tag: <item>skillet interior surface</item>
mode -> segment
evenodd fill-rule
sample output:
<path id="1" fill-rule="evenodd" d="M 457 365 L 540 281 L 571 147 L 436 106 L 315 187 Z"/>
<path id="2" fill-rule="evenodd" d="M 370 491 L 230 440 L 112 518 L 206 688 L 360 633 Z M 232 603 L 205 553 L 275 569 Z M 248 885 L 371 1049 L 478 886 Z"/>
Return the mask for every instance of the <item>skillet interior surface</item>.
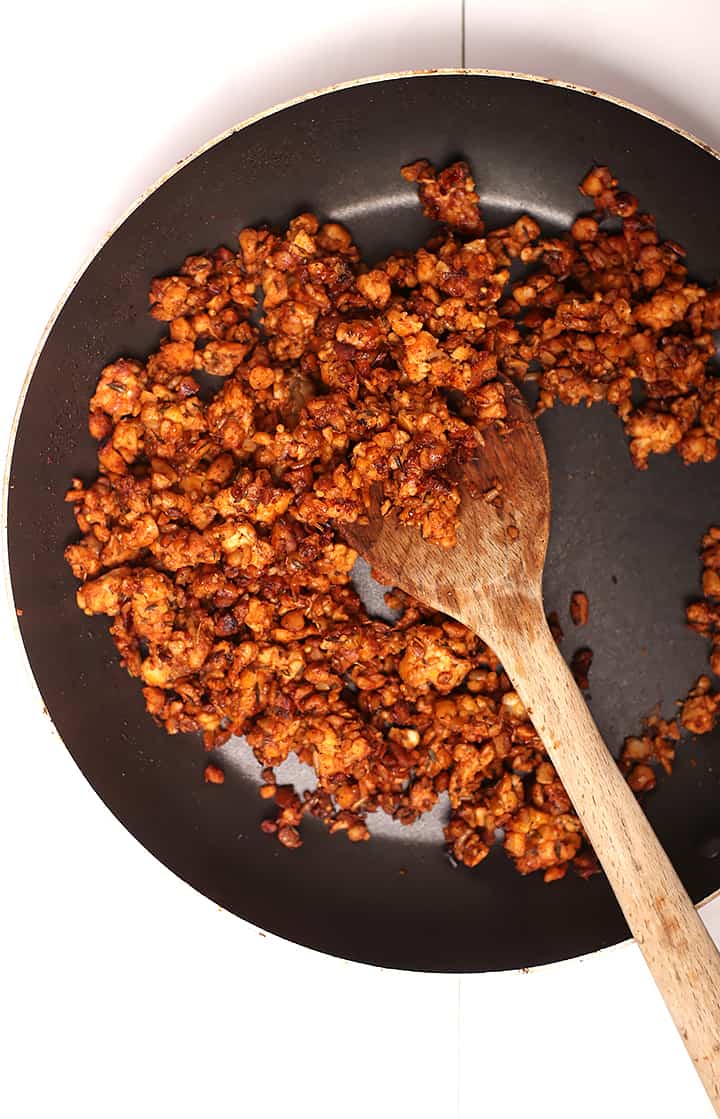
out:
<path id="1" fill-rule="evenodd" d="M 10 569 L 22 637 L 41 694 L 65 744 L 94 789 L 137 839 L 177 874 L 228 910 L 291 940 L 344 957 L 394 967 L 440 971 L 480 971 L 541 964 L 596 950 L 627 937 L 626 925 L 602 876 L 583 882 L 573 876 L 547 887 L 537 875 L 522 879 L 499 847 L 477 870 L 454 869 L 443 852 L 436 820 L 407 829 L 389 824 L 368 844 L 353 845 L 309 822 L 301 851 L 289 852 L 259 832 L 264 803 L 257 797 L 258 770 L 235 746 L 225 747 L 227 777 L 222 791 L 202 783 L 206 757 L 197 736 L 166 736 L 146 715 L 140 688 L 118 666 L 104 618 L 84 618 L 74 603 L 75 584 L 62 550 L 76 534 L 72 511 L 62 498 L 73 474 L 89 480 L 95 473 L 95 444 L 87 433 L 87 405 L 102 366 L 121 355 L 142 356 L 157 344 L 163 330 L 146 312 L 150 278 L 176 270 L 186 255 L 226 243 L 246 224 L 284 222 L 305 208 L 348 224 L 367 259 L 426 240 L 431 228 L 419 212 L 414 189 L 399 176 L 399 166 L 421 156 L 441 165 L 459 154 L 471 161 L 490 227 L 526 210 L 551 231 L 565 226 L 583 206 L 575 186 L 593 161 L 606 163 L 658 218 L 661 233 L 687 246 L 691 276 L 707 283 L 720 273 L 720 163 L 713 154 L 651 119 L 605 100 L 564 87 L 516 78 L 460 73 L 399 78 L 343 88 L 287 107 L 223 138 L 172 175 L 126 219 L 88 266 L 60 312 L 36 364 L 20 417 L 11 466 L 8 515 Z M 667 714 L 707 665 L 707 644 L 684 627 L 684 604 L 699 593 L 701 535 L 718 515 L 720 461 L 684 469 L 678 457 L 654 458 L 646 474 L 632 469 L 620 423 L 605 405 L 590 410 L 557 408 L 540 421 L 549 456 L 554 508 L 545 583 L 546 607 L 561 612 L 567 656 L 581 643 L 594 648 L 591 710 L 614 751 L 658 702 Z M 720 733 L 680 745 L 675 771 L 646 802 L 650 819 L 695 901 L 720 887 L 720 860 L 708 858 L 720 829 Z M 591 621 L 578 637 L 567 620 L 569 594 L 580 587 L 590 595 Z"/>

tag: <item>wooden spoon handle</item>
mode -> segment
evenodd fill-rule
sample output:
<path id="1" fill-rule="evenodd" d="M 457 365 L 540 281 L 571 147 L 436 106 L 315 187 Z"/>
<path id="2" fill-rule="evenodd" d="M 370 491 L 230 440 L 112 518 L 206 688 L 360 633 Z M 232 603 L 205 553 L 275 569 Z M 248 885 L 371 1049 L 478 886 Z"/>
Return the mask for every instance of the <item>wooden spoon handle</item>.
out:
<path id="1" fill-rule="evenodd" d="M 720 1115 L 720 956 L 674 869 L 600 735 L 583 698 L 550 633 L 544 617 L 524 627 L 502 625 L 489 641 L 524 703 L 604 869 L 629 926 L 641 950 L 717 1113 Z"/>

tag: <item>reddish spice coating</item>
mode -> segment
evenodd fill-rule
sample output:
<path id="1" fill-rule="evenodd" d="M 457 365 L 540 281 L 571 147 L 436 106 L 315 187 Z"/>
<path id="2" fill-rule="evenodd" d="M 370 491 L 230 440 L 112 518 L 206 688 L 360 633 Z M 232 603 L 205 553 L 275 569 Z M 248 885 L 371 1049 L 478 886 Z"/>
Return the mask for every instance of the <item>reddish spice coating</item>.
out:
<path id="1" fill-rule="evenodd" d="M 208 764 L 205 768 L 204 773 L 204 779 L 206 783 L 215 784 L 223 784 L 225 779 L 224 771 L 216 765 L 212 764 Z"/>
<path id="2" fill-rule="evenodd" d="M 582 690 L 588 690 L 589 686 L 589 672 L 593 659 L 593 651 L 587 647 L 576 651 L 573 655 L 571 662 L 571 670 L 578 686 Z"/>
<path id="3" fill-rule="evenodd" d="M 564 632 L 560 623 L 557 611 L 552 611 L 547 618 L 549 628 L 552 635 L 557 644 L 560 645 L 564 638 Z"/>
<path id="4" fill-rule="evenodd" d="M 672 771 L 675 755 L 676 745 L 680 738 L 680 730 L 676 719 L 668 721 L 661 718 L 657 712 L 644 719 L 641 736 L 630 736 L 625 739 L 620 756 L 620 764 L 635 791 L 644 791 L 654 786 L 654 782 L 650 783 L 647 773 L 648 766 L 657 764 L 669 775 Z"/>
<path id="5" fill-rule="evenodd" d="M 680 710 L 679 718 L 665 721 L 657 711 L 645 719 L 641 735 L 626 737 L 620 756 L 620 765 L 632 789 L 637 793 L 650 791 L 656 787 L 657 771 L 652 766 L 660 766 L 668 775 L 672 773 L 677 745 L 681 738 L 681 727 L 695 735 L 710 733 L 720 721 L 720 692 L 714 690 L 710 676 L 702 675 L 679 704 Z M 686 612 L 688 625 L 702 636 L 712 640 L 710 659 L 712 671 L 717 675 L 720 638 L 717 596 L 711 593 L 714 588 L 707 575 L 720 569 L 720 528 L 712 525 L 703 537 L 701 555 L 703 566 L 702 586 L 706 596 L 688 606 Z"/>
<path id="6" fill-rule="evenodd" d="M 703 598 L 687 607 L 687 617 L 688 625 L 702 636 L 711 640 L 710 666 L 714 675 L 720 675 L 720 526 L 711 526 L 703 538 L 701 556 L 703 567 L 702 583 Z"/>
<path id="7" fill-rule="evenodd" d="M 540 388 L 539 411 L 560 403 L 590 405 L 604 399 L 615 407 L 630 439 L 630 453 L 637 468 L 646 469 L 649 455 L 676 450 L 687 464 L 716 458 L 720 433 L 720 381 L 707 366 L 715 351 L 711 332 L 720 326 L 720 289 L 710 291 L 688 280 L 683 248 L 671 241 L 661 241 L 652 215 L 639 212 L 636 198 L 617 189 L 617 181 L 606 167 L 596 167 L 585 177 L 580 190 L 595 202 L 595 214 L 577 219 L 568 237 L 535 240 L 519 252 L 522 261 L 536 264 L 533 272 L 515 285 L 511 298 L 501 305 L 500 314 L 527 328 L 524 338 L 514 329 L 501 353 L 500 369 L 519 378 L 536 377 Z M 620 232 L 605 232 L 601 225 L 606 217 L 622 218 Z M 645 396 L 638 404 L 633 404 L 632 385 Z"/>
<path id="8" fill-rule="evenodd" d="M 692 688 L 682 706 L 681 719 L 682 725 L 693 734 L 699 735 L 708 733 L 712 731 L 720 718 L 720 692 L 712 691 L 711 680 L 707 675 L 699 677 L 694 687 Z"/>
<path id="9" fill-rule="evenodd" d="M 576 626 L 581 626 L 587 624 L 589 617 L 589 605 L 588 596 L 582 591 L 576 591 L 572 593 L 570 604 L 570 614 L 572 622 Z"/>
<path id="10" fill-rule="evenodd" d="M 482 448 L 482 428 L 504 422 L 506 401 L 497 373 L 539 381 L 540 406 L 609 400 L 630 434 L 632 460 L 643 469 L 650 454 L 677 449 L 687 463 L 714 458 L 720 433 L 720 392 L 706 368 L 720 316 L 720 295 L 688 282 L 680 246 L 659 239 L 652 216 L 642 214 L 605 167 L 592 169 L 580 188 L 596 206 L 563 237 L 546 238 L 528 215 L 485 235 L 474 180 L 463 162 L 437 172 L 423 160 L 402 170 L 406 180 L 417 183 L 424 212 L 443 226 L 426 246 L 366 267 L 345 228 L 301 213 L 281 235 L 264 227 L 240 232 L 238 252 L 225 248 L 187 258 L 177 274 L 152 281 L 149 313 L 169 326 L 161 346 L 144 361 L 120 358 L 104 369 L 90 404 L 90 431 L 98 443 L 98 478 L 69 490 L 82 538 L 65 552 L 80 585 L 77 604 L 88 614 L 106 613 L 124 668 L 141 680 L 148 712 L 170 733 L 200 731 L 209 750 L 242 733 L 264 768 L 261 792 L 277 813 L 261 827 L 288 848 L 301 846 L 300 824 L 307 813 L 356 843 L 368 839 L 367 815 L 380 810 L 409 825 L 447 794 L 451 810 L 445 837 L 456 861 L 476 867 L 504 829 L 504 846 L 522 874 L 541 870 L 548 882 L 562 877 L 572 863 L 583 878 L 598 869 L 569 801 L 519 699 L 490 649 L 463 627 L 395 590 L 387 599 L 399 614 L 392 625 L 368 616 L 350 582 L 355 553 L 342 542 L 341 526 L 366 515 L 373 487 L 380 485 L 385 505 L 441 547 L 454 544 L 459 496 L 451 467 Z M 655 727 L 648 749 L 621 762 L 638 792 L 652 786 L 648 760 L 670 767 L 666 733 Z M 316 772 L 317 788 L 302 795 L 276 782 L 274 769 L 293 751 Z M 691 696 L 683 721 L 692 729 L 712 723 L 708 689 Z M 692 624 L 717 633 L 716 605 L 707 597 Z M 706 563 L 705 596 L 718 593 L 717 562 Z M 199 373 L 220 379 L 211 400 L 200 394 Z M 513 260 L 528 267 L 503 301 Z M 601 228 L 606 215 L 623 219 L 619 234 Z M 222 769 L 208 764 L 205 781 L 222 783 Z M 630 400 L 633 380 L 646 394 L 637 407 Z M 587 682 L 588 654 L 574 666 Z"/>

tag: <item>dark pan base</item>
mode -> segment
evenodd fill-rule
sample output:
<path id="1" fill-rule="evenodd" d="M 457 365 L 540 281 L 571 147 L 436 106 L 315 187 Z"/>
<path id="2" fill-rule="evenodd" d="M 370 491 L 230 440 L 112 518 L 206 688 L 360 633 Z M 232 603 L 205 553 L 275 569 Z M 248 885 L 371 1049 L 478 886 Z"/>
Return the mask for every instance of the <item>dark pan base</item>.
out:
<path id="1" fill-rule="evenodd" d="M 712 154 L 665 127 L 615 104 L 558 86 L 501 77 L 465 74 L 421 76 L 350 87 L 291 106 L 225 138 L 173 175 L 128 218 L 90 264 L 59 315 L 36 365 L 19 423 L 10 478 L 8 523 L 11 573 L 23 640 L 44 701 L 63 740 L 93 787 L 132 834 L 172 870 L 226 909 L 290 940 L 344 957 L 399 968 L 439 971 L 484 971 L 547 963 L 602 948 L 627 937 L 627 928 L 603 878 L 566 880 L 547 887 L 537 875 L 522 880 L 499 848 L 475 871 L 454 868 L 424 828 L 390 829 L 369 844 L 353 845 L 310 824 L 302 851 L 289 852 L 258 831 L 263 809 L 247 766 L 236 765 L 233 748 L 223 789 L 203 785 L 204 754 L 197 737 L 167 737 L 146 716 L 140 690 L 118 667 L 104 618 L 86 619 L 74 605 L 75 583 L 61 555 L 75 525 L 62 497 L 71 476 L 93 477 L 96 447 L 86 433 L 87 402 L 102 366 L 119 355 L 143 355 L 162 333 L 146 313 L 148 284 L 154 275 L 174 270 L 187 253 L 226 243 L 247 223 L 284 221 L 305 207 L 348 223 L 367 257 L 421 242 L 430 232 L 398 167 L 421 155 L 441 164 L 460 154 L 471 160 L 491 222 L 528 210 L 552 230 L 581 209 L 576 184 L 593 161 L 606 162 L 659 218 L 661 231 L 688 247 L 692 275 L 707 282 L 720 272 L 720 164 Z M 620 424 L 608 409 L 557 409 L 541 420 L 551 465 L 554 510 L 545 604 L 562 615 L 567 656 L 581 643 L 593 646 L 592 711 L 613 749 L 659 701 L 666 714 L 706 666 L 707 644 L 684 628 L 684 603 L 700 589 L 697 544 L 709 522 L 720 519 L 720 463 L 685 469 L 676 457 L 654 460 L 645 475 L 632 470 Z M 720 830 L 720 735 L 682 743 L 675 771 L 648 800 L 649 815 L 692 896 L 696 901 L 720 887 L 720 860 L 709 858 Z M 566 613 L 573 589 L 585 589 L 590 596 L 591 624 L 574 632 Z"/>

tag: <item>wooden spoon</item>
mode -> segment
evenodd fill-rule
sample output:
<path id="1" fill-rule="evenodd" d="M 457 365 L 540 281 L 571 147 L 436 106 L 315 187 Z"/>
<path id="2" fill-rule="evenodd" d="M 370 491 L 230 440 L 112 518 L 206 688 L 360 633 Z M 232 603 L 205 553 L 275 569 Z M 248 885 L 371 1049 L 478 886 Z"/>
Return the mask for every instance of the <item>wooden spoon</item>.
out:
<path id="1" fill-rule="evenodd" d="M 368 523 L 343 526 L 345 537 L 387 584 L 398 586 L 420 601 L 453 617 L 483 638 L 499 658 L 520 697 L 573 804 L 718 1115 L 720 1110 L 720 957 L 683 886 L 595 726 L 585 702 L 549 630 L 542 601 L 542 575 L 549 533 L 550 492 L 547 462 L 541 436 L 519 391 L 507 382 L 508 421 L 504 430 L 486 430 L 479 459 L 464 466 L 460 483 L 462 497 L 457 545 L 449 551 L 422 540 L 418 530 L 372 510 Z M 493 502 L 482 496 L 499 487 L 500 501 Z"/>

